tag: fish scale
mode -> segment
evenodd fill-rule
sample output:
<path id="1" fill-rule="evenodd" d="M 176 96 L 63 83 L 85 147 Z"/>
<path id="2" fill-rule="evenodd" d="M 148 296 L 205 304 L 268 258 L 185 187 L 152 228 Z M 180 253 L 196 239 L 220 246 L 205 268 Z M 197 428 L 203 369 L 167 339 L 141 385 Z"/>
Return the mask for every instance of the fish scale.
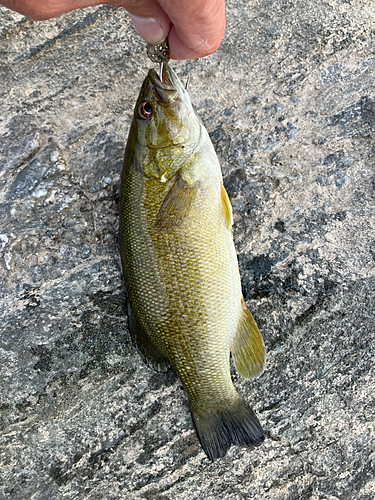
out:
<path id="1" fill-rule="evenodd" d="M 158 371 L 164 371 L 171 365 L 188 393 L 190 409 L 198 437 L 207 456 L 213 460 L 222 456 L 232 444 L 254 447 L 265 439 L 258 419 L 236 391 L 230 376 L 230 351 L 240 374 L 247 377 L 259 376 L 264 366 L 264 347 L 261 335 L 243 299 L 237 260 L 231 229 L 232 220 L 230 202 L 223 186 L 220 165 L 207 132 L 193 107 L 186 91 L 169 65 L 165 64 L 161 77 L 152 69 L 144 81 L 136 106 L 127 144 L 121 183 L 120 210 L 120 241 L 123 272 L 129 300 L 129 325 L 132 338 L 146 364 Z"/>

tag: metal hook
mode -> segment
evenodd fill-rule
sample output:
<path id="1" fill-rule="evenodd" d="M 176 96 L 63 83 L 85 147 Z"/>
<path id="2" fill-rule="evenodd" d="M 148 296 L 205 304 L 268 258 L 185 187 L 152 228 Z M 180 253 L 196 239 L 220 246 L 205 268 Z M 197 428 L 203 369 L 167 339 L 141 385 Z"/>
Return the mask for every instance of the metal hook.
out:
<path id="1" fill-rule="evenodd" d="M 163 64 L 163 61 L 160 62 L 159 73 L 159 78 L 162 83 Z"/>
<path id="2" fill-rule="evenodd" d="M 188 87 L 190 80 L 190 75 L 188 75 L 187 80 L 185 86 L 185 90 L 189 89 L 188 88 Z"/>

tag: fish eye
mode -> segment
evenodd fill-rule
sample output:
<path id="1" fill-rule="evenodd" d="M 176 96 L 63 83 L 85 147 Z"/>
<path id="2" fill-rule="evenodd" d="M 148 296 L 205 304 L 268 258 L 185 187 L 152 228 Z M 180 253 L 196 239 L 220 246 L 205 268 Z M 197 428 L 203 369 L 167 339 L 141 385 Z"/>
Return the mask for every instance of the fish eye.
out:
<path id="1" fill-rule="evenodd" d="M 140 116 L 144 119 L 147 119 L 151 117 L 153 110 L 152 106 L 149 101 L 144 101 L 140 103 L 139 108 L 139 112 Z"/>

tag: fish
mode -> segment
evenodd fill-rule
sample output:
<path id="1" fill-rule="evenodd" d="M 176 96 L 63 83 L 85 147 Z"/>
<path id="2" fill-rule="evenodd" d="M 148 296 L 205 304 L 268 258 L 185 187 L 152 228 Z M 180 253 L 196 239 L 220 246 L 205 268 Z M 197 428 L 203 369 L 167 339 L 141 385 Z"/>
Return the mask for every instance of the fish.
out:
<path id="1" fill-rule="evenodd" d="M 232 231 L 232 208 L 223 182 L 220 164 L 207 130 L 198 115 L 185 88 L 169 64 L 163 64 L 158 74 L 153 68 L 148 72 L 137 99 L 127 141 L 120 190 L 120 252 L 129 308 L 129 330 L 133 342 L 147 366 L 159 372 L 166 372 L 172 367 L 187 393 L 192 420 L 200 443 L 208 458 L 213 461 L 224 456 L 232 444 L 252 448 L 263 443 L 264 434 L 258 418 L 235 389 L 230 374 L 230 354 L 238 372 L 242 377 L 253 378 L 261 374 L 265 365 L 265 349 L 263 339 L 243 297 L 237 258 Z"/>

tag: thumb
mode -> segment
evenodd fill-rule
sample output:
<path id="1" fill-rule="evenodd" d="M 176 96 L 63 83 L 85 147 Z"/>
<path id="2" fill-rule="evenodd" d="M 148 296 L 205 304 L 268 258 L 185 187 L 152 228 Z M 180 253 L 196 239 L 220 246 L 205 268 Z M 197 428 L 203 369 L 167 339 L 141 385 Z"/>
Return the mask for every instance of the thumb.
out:
<path id="1" fill-rule="evenodd" d="M 136 0 L 138 1 L 127 0 L 117 1 L 115 0 L 110 2 L 113 6 L 122 6 L 127 10 L 135 28 L 141 37 L 147 42 L 151 44 L 157 44 L 163 41 L 169 34 L 171 27 L 171 22 L 161 6 L 157 0 Z"/>
<path id="2" fill-rule="evenodd" d="M 219 47 L 225 30 L 225 7 L 224 0 L 190 0 L 177 2 L 174 0 L 158 0 L 171 21 L 173 26 L 169 34 L 170 56 L 174 59 L 193 59 L 203 57 L 212 53 Z"/>

